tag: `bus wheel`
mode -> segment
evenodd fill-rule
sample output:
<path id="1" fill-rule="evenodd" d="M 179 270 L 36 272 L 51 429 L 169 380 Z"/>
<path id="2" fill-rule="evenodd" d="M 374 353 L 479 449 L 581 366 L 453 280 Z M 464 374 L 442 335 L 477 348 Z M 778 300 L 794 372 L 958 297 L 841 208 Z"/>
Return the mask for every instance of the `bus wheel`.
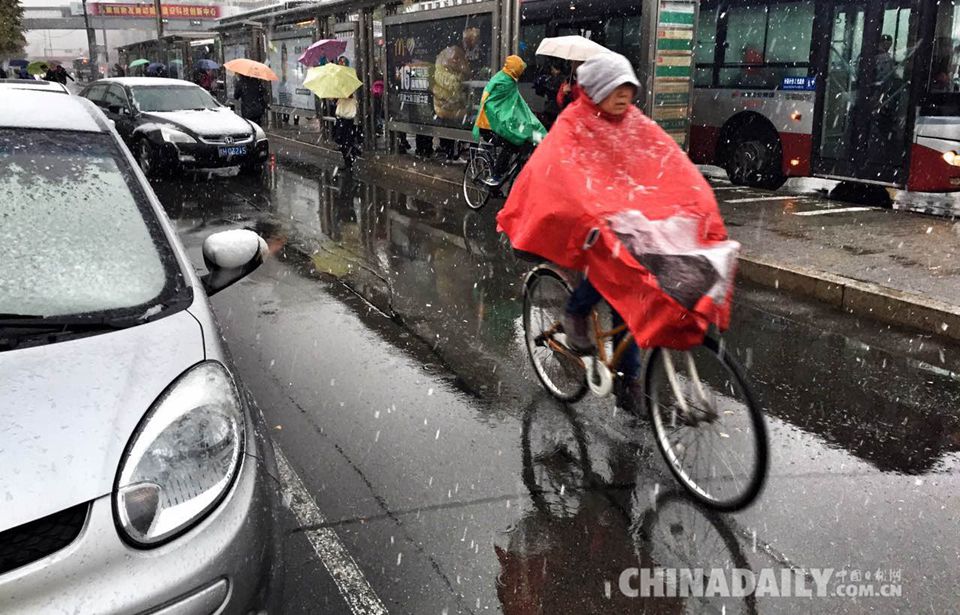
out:
<path id="1" fill-rule="evenodd" d="M 736 141 L 729 150 L 725 162 L 725 168 L 731 182 L 736 185 L 745 185 L 753 187 L 774 190 L 782 186 L 786 179 L 780 169 L 781 149 L 779 143 L 763 137 L 745 136 Z"/>

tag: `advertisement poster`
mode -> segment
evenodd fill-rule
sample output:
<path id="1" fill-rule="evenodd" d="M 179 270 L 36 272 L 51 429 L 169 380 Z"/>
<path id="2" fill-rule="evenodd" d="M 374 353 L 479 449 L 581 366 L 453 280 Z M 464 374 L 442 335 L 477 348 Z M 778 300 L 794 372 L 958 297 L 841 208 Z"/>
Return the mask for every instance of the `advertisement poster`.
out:
<path id="1" fill-rule="evenodd" d="M 298 57 L 314 42 L 311 35 L 302 37 L 274 40 L 270 42 L 268 53 L 268 64 L 279 77 L 279 81 L 272 82 L 272 99 L 273 105 L 315 111 L 314 96 L 308 89 L 301 87 L 306 74 L 306 68 L 298 62 Z"/>
<path id="2" fill-rule="evenodd" d="M 387 64 L 389 93 L 389 120 L 459 129 L 470 129 L 476 116 L 483 89 L 492 75 L 491 64 L 492 21 L 489 12 L 470 16 L 390 25 L 386 29 Z"/>
<path id="3" fill-rule="evenodd" d="M 335 34 L 335 38 L 339 40 L 345 40 L 347 44 L 345 50 L 341 55 L 341 57 L 345 57 L 349 66 L 355 68 L 357 67 L 355 53 L 355 39 L 354 32 L 340 32 Z"/>

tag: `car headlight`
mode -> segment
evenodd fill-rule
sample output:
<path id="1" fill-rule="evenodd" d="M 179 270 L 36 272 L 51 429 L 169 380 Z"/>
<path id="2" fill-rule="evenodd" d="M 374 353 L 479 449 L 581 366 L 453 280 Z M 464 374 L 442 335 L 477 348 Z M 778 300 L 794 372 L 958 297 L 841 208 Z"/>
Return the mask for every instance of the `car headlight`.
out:
<path id="1" fill-rule="evenodd" d="M 255 141 L 259 141 L 264 140 L 267 138 L 265 133 L 261 127 L 256 123 L 251 121 L 250 124 L 253 126 L 254 130 Z"/>
<path id="2" fill-rule="evenodd" d="M 244 439 L 244 416 L 238 391 L 232 377 L 221 363 L 208 361 L 191 368 L 170 385 L 149 410 L 128 444 L 120 464 L 114 496 L 114 507 L 117 523 L 125 538 L 137 545 L 147 547 L 157 545 L 191 528 L 218 505 L 230 487 L 240 465 Z"/>
<path id="3" fill-rule="evenodd" d="M 163 140 L 169 143 L 188 143 L 186 144 L 196 143 L 196 139 L 182 131 L 167 127 L 160 127 L 160 133 Z"/>

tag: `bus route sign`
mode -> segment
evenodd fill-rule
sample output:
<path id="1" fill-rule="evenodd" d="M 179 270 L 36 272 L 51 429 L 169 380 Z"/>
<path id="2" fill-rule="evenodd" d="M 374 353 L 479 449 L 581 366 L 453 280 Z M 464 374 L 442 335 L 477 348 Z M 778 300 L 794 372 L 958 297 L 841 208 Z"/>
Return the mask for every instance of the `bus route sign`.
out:
<path id="1" fill-rule="evenodd" d="M 787 76 L 782 78 L 781 90 L 808 91 L 814 91 L 816 87 L 816 77 L 805 77 Z"/>

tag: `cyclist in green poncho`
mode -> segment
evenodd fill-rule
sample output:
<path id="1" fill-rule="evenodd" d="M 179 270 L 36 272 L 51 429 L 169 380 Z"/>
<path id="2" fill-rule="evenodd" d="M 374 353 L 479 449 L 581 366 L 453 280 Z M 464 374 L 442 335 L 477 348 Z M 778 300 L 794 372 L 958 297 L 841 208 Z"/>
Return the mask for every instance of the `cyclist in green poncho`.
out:
<path id="1" fill-rule="evenodd" d="M 507 56 L 503 69 L 495 75 L 485 87 L 473 131 L 474 138 L 479 139 L 483 137 L 492 141 L 497 148 L 498 153 L 494 162 L 491 179 L 484 181 L 492 187 L 498 187 L 502 182 L 511 158 L 538 143 L 546 133 L 546 129 L 525 102 L 519 91 L 517 82 L 526 68 L 526 64 L 518 55 Z"/>

